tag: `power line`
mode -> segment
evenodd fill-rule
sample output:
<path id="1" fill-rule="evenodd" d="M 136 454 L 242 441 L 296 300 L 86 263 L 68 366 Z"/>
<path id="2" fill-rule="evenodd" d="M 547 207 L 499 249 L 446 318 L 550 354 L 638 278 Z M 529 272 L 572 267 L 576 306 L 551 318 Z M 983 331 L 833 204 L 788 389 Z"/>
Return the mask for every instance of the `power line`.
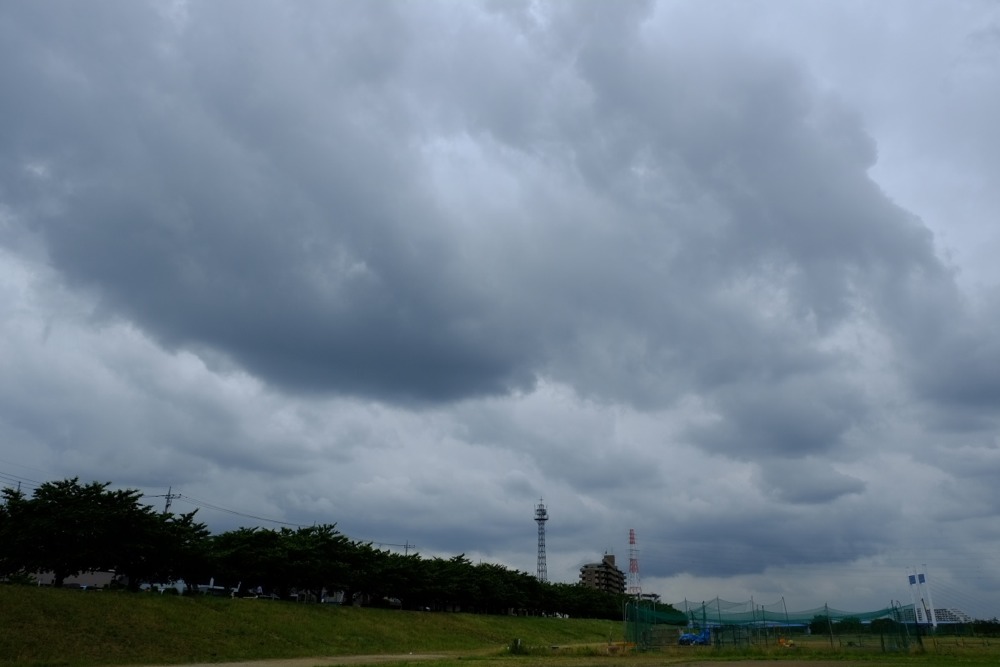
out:
<path id="1" fill-rule="evenodd" d="M 411 544 L 407 541 L 406 543 L 402 544 L 389 543 L 361 540 L 361 542 L 366 542 L 372 545 L 379 547 L 396 547 L 404 549 L 404 555 L 408 555 L 410 549 L 416 549 L 417 545 Z"/>
<path id="2" fill-rule="evenodd" d="M 0 464 L 17 466 L 17 467 L 26 469 L 45 474 L 49 474 L 46 471 L 36 468 L 4 459 L 0 459 Z"/>
<path id="3" fill-rule="evenodd" d="M 308 524 L 283 521 L 241 512 L 220 506 L 188 495 L 178 493 L 173 495 L 173 498 L 200 507 L 229 514 L 232 515 L 264 522 L 293 527 L 300 528 Z"/>
<path id="4" fill-rule="evenodd" d="M 174 500 L 182 501 L 197 507 L 257 521 L 296 528 L 300 528 L 315 524 L 315 522 L 290 522 L 237 511 L 193 496 L 173 492 L 169 486 L 166 494 L 141 494 L 145 498 L 165 498 L 164 513 L 168 513 Z M 45 483 L 38 480 L 0 471 L 0 482 L 5 486 L 20 488 L 24 486 L 33 490 Z M 404 543 L 391 543 L 362 539 L 357 541 L 370 544 L 377 547 L 396 547 L 404 550 L 404 555 L 408 555 L 411 550 L 415 550 L 417 545 L 411 544 L 408 540 Z"/>
<path id="5" fill-rule="evenodd" d="M 288 522 L 249 514 L 226 508 L 192 496 L 176 493 L 172 497 L 196 506 L 226 513 L 232 515 L 282 525 L 299 528 L 304 527 L 309 524 Z M 404 555 L 408 555 L 410 549 L 416 549 L 417 545 L 406 542 L 402 544 L 396 543 L 388 543 L 362 539 L 358 540 L 346 535 L 344 536 L 355 541 L 366 543 L 379 547 L 395 547 L 404 549 Z M 154 496 L 158 498 L 167 496 Z"/>
<path id="6" fill-rule="evenodd" d="M 0 479 L 5 482 L 4 486 L 19 487 L 26 486 L 31 488 L 33 490 L 39 487 L 43 482 L 11 473 L 0 471 Z"/>

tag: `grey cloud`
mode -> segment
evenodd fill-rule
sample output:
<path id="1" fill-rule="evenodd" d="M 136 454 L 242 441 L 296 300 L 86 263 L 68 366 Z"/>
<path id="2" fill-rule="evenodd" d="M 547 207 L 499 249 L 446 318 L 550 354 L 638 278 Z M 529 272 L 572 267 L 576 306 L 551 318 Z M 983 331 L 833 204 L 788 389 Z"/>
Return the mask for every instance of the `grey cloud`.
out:
<path id="1" fill-rule="evenodd" d="M 103 135 L 99 144 L 65 138 L 74 158 L 67 165 L 57 152 L 33 145 L 52 166 L 53 180 L 71 190 L 58 216 L 34 220 L 45 236 L 53 260 L 70 279 L 99 287 L 109 308 L 136 319 L 168 344 L 204 344 L 224 351 L 256 373 L 289 387 L 356 390 L 405 398 L 449 398 L 528 385 L 532 379 L 521 367 L 524 354 L 499 334 L 512 327 L 489 313 L 489 303 L 475 300 L 448 267 L 453 250 L 433 227 L 434 207 L 414 190 L 413 178 L 399 168 L 414 157 L 390 145 L 407 137 L 382 137 L 380 128 L 356 128 L 356 115 L 366 113 L 363 101 L 331 95 L 311 97 L 329 116 L 288 106 L 282 98 L 251 99 L 259 88 L 282 80 L 245 81 L 220 58 L 207 70 L 189 72 L 192 81 L 156 80 L 159 72 L 122 66 L 121 79 L 100 82 L 112 90 L 96 89 L 67 102 L 67 107 L 110 124 L 90 132 L 79 126 L 80 136 Z M 52 104 L 54 82 L 36 70 L 38 82 L 20 86 L 29 100 Z M 327 85 L 350 96 L 352 82 L 332 80 Z M 109 105 L 118 118 L 98 117 L 95 102 Z M 226 86 L 203 85 L 199 77 L 224 77 Z M 64 54 L 86 68 L 88 52 Z M 13 171 L 25 156 L 16 152 L 6 161 Z M 221 43 L 217 34 L 191 37 Z M 206 45 L 196 42 L 185 46 L 196 51 Z M 295 88 L 309 100 L 310 88 Z"/>
<path id="2" fill-rule="evenodd" d="M 653 3 L 303 3 L 189 2 L 178 14 L 140 1 L 6 5 L 0 12 L 0 85 L 11 92 L 0 111 L 0 272 L 44 273 L 50 285 L 5 285 L 0 328 L 12 362 L 0 387 L 0 432 L 63 459 L 58 471 L 115 471 L 152 484 L 168 469 L 203 494 L 214 488 L 262 516 L 339 521 L 351 535 L 419 541 L 422 550 L 534 555 L 530 504 L 540 495 L 559 507 L 550 526 L 563 563 L 601 551 L 633 524 L 643 537 L 651 576 L 736 576 L 786 564 L 846 564 L 890 550 L 899 524 L 921 533 L 896 500 L 919 487 L 918 521 L 980 521 L 992 503 L 987 481 L 998 419 L 996 299 L 963 291 L 939 229 L 898 205 L 880 173 L 886 134 L 935 162 L 950 145 L 963 183 L 990 182 L 994 158 L 972 140 L 993 107 L 990 69 L 956 61 L 955 93 L 970 104 L 952 119 L 950 98 L 916 99 L 924 80 L 878 61 L 870 81 L 861 55 L 850 54 L 851 79 L 815 55 L 813 15 L 856 18 L 857 7 L 770 14 L 753 4 Z M 858 470 L 888 462 L 900 468 L 862 479 Z M 956 209 L 941 199 L 938 211 L 977 213 L 983 199 Z M 879 27 L 892 10 L 864 8 Z M 864 97 L 877 87 L 906 101 Z M 979 62 L 990 62 L 985 30 Z"/>
<path id="3" fill-rule="evenodd" d="M 986 412 L 994 418 L 1000 418 L 1000 413 L 993 409 L 1000 404 L 1000 381 L 995 370 L 1000 362 L 1000 345 L 989 332 L 996 328 L 989 320 L 1000 318 L 1000 306 L 995 301 L 988 306 L 989 310 L 980 317 L 956 313 L 953 320 L 941 322 L 942 332 L 937 340 L 925 341 L 922 337 L 917 340 L 931 344 L 919 349 L 912 350 L 914 385 L 920 395 L 953 409 L 969 408 Z"/>
<path id="4" fill-rule="evenodd" d="M 822 455 L 838 447 L 846 431 L 864 418 L 865 404 L 846 387 L 837 382 L 827 384 L 813 378 L 800 376 L 783 382 L 749 383 L 715 393 L 719 417 L 716 422 L 693 428 L 690 434 L 694 441 L 714 451 L 721 451 L 738 458 L 752 460 L 757 457 Z"/>
<path id="5" fill-rule="evenodd" d="M 783 507 L 759 507 L 748 498 L 747 506 L 713 510 L 706 514 L 687 517 L 641 531 L 644 553 L 658 556 L 644 559 L 644 572 L 651 576 L 667 576 L 681 573 L 722 577 L 761 572 L 791 564 L 810 565 L 825 563 L 847 563 L 879 552 L 885 537 L 885 527 L 896 515 L 895 511 L 866 505 L 859 499 L 802 512 Z M 867 519 L 863 522 L 855 521 L 858 512 L 865 512 Z"/>
<path id="6" fill-rule="evenodd" d="M 808 460 L 788 461 L 774 460 L 761 464 L 759 474 L 761 491 L 773 496 L 781 502 L 808 504 L 821 504 L 828 503 L 848 494 L 862 494 L 867 486 L 862 480 L 835 471 L 829 463 L 816 460 Z"/>
<path id="7" fill-rule="evenodd" d="M 537 423 L 538 416 L 513 414 L 502 406 L 472 405 L 460 410 L 462 435 L 466 441 L 481 447 L 516 452 L 551 483 L 567 484 L 570 488 L 586 489 L 588 494 L 612 493 L 624 485 L 636 484 L 657 486 L 663 482 L 662 464 L 666 453 L 643 451 L 631 443 L 621 442 L 603 417 L 589 413 L 579 405 L 563 411 L 558 408 L 544 414 L 545 423 Z M 553 414 L 559 414 L 558 429 L 551 426 Z"/>
<path id="8" fill-rule="evenodd" d="M 223 37 L 212 5 L 197 5 L 179 38 L 167 23 L 143 16 L 145 42 L 165 41 L 175 55 L 156 55 L 134 34 L 120 51 L 77 37 L 60 54 L 93 83 L 82 91 L 58 89 L 71 116 L 52 116 L 61 137 L 22 147 L 5 161 L 13 171 L 32 149 L 51 165 L 51 180 L 67 189 L 56 216 L 33 216 L 30 200 L 17 207 L 45 237 L 54 263 L 70 280 L 98 288 L 109 310 L 133 318 L 169 346 L 204 346 L 221 351 L 257 375 L 291 390 L 354 392 L 400 400 L 446 400 L 530 387 L 540 372 L 568 378 L 586 393 L 624 393 L 631 401 L 662 402 L 664 373 L 712 381 L 712 359 L 730 356 L 723 350 L 706 350 L 703 370 L 678 355 L 694 338 L 707 342 L 733 315 L 713 307 L 719 284 L 759 274 L 762 266 L 788 265 L 797 276 L 788 285 L 801 317 L 846 318 L 858 256 L 927 263 L 927 244 L 911 231 L 913 225 L 881 201 L 863 172 L 872 160 L 870 142 L 850 116 L 814 96 L 795 69 L 780 61 L 715 59 L 693 68 L 675 58 L 658 64 L 655 51 L 640 40 L 621 50 L 650 7 L 615 16 L 613 35 L 606 20 L 585 10 L 554 18 L 583 26 L 573 69 L 594 96 L 578 102 L 588 125 L 543 122 L 549 110 L 514 91 L 545 80 L 526 76 L 511 81 L 476 70 L 434 86 L 465 118 L 454 131 L 487 132 L 530 160 L 582 150 L 575 163 L 598 194 L 597 211 L 556 200 L 547 220 L 537 217 L 534 194 L 514 211 L 532 217 L 532 243 L 551 251 L 521 257 L 519 246 L 478 247 L 476 237 L 500 233 L 484 228 L 449 237 L 449 216 L 427 191 L 415 145 L 418 118 L 392 110 L 408 102 L 397 91 L 430 78 L 417 64 L 404 65 L 413 37 L 392 6 L 376 18 L 360 13 L 307 23 L 295 10 L 241 13 Z M 511 92 L 512 108 L 485 103 L 462 91 L 463 79 L 486 76 Z M 58 81 L 37 66 L 21 87 L 29 104 L 53 104 Z M 470 280 L 481 263 L 499 266 L 499 284 L 524 296 L 515 304 Z M 638 186 L 679 192 L 683 199 L 638 210 L 629 202 Z M 373 28 L 399 34 L 392 47 L 374 55 L 359 34 Z M 553 66 L 540 32 L 528 33 L 526 63 Z M 623 332 L 635 341 L 610 354 L 607 368 L 592 353 Z M 644 185 L 629 176 L 641 155 L 653 179 Z M 269 60 L 242 57 L 259 34 Z M 709 201 L 721 218 L 704 228 L 702 201 Z M 781 366 L 781 350 L 757 361 Z M 570 177 L 566 184 L 582 193 L 585 184 Z M 729 326 L 749 333 L 744 321 L 735 318 Z M 125 59 L 132 48 L 145 57 Z"/>

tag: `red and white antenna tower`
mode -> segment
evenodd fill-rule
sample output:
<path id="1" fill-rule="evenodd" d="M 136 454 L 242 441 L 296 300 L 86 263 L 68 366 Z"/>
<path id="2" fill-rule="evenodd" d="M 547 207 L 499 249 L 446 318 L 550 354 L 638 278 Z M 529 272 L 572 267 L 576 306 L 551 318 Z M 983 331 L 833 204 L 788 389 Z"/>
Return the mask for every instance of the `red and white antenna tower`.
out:
<path id="1" fill-rule="evenodd" d="M 635 529 L 629 529 L 629 566 L 627 594 L 630 596 L 641 597 L 641 588 L 639 572 L 638 550 L 635 533 Z"/>

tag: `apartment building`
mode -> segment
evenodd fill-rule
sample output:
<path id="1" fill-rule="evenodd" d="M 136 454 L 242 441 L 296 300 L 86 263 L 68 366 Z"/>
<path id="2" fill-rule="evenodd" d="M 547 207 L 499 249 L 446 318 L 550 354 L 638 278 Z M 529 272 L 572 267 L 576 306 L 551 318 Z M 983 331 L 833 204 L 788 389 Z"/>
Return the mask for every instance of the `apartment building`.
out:
<path id="1" fill-rule="evenodd" d="M 614 594 L 621 594 L 625 592 L 626 574 L 615 566 L 615 555 L 605 553 L 601 562 L 585 564 L 580 569 L 580 583 L 588 587 Z"/>

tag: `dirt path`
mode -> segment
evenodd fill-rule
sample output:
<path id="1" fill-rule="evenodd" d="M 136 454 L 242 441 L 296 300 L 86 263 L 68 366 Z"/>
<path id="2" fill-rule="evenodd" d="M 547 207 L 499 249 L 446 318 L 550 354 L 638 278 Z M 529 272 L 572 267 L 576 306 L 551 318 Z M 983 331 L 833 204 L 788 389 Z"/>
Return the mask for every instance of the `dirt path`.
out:
<path id="1" fill-rule="evenodd" d="M 782 659 L 780 660 L 747 660 L 725 661 L 701 661 L 672 663 L 672 667 L 802 667 L 848 667 L 865 665 L 870 666 L 873 662 L 848 660 L 806 660 Z"/>
<path id="2" fill-rule="evenodd" d="M 390 654 L 292 658 L 245 661 L 234 662 L 196 663 L 187 664 L 180 667 L 313 667 L 333 665 L 366 665 L 390 662 L 397 663 L 442 659 L 453 656 L 447 653 L 429 654 Z M 176 665 L 167 666 L 163 665 L 145 665 L 144 667 L 179 667 Z"/>
<path id="3" fill-rule="evenodd" d="M 141 667 L 313 667 L 367 665 L 386 663 L 402 663 L 446 659 L 468 653 L 411 654 L 388 654 L 294 658 L 216 663 L 194 663 L 180 666 L 174 665 L 147 665 Z M 688 662 L 687 661 L 666 660 L 673 667 L 850 667 L 854 665 L 870 665 L 870 662 L 858 662 L 851 660 L 836 661 L 826 660 L 742 660 L 720 662 L 695 660 Z"/>

